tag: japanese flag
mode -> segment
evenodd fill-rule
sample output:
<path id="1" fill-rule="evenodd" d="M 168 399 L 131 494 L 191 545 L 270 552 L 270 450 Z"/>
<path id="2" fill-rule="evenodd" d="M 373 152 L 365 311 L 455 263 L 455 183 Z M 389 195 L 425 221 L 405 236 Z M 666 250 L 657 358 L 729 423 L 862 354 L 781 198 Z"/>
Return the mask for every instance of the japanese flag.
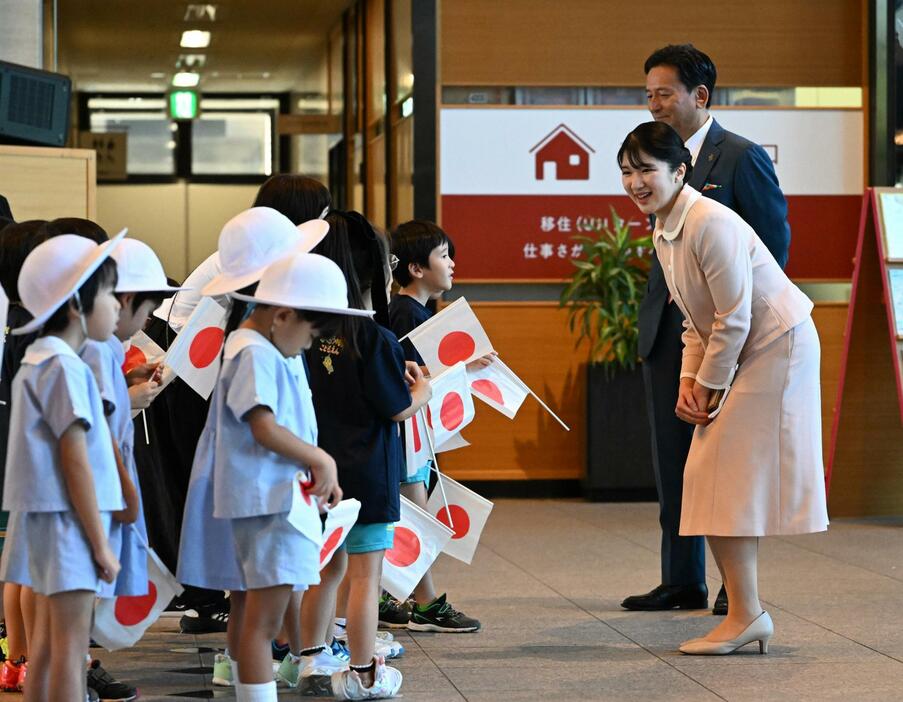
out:
<path id="1" fill-rule="evenodd" d="M 292 494 L 292 502 L 288 518 L 289 523 L 310 540 L 319 546 L 323 545 L 323 533 L 318 502 L 314 497 L 307 493 L 307 488 L 311 485 L 307 473 L 303 471 L 298 471 L 293 479 Z"/>
<path id="2" fill-rule="evenodd" d="M 320 554 L 320 567 L 321 571 L 329 562 L 336 550 L 344 543 L 349 531 L 356 521 L 358 516 L 361 504 L 358 500 L 352 498 L 340 501 L 337 505 L 328 510 L 325 526 L 323 530 L 323 543 Z"/>
<path id="3" fill-rule="evenodd" d="M 456 300 L 434 316 L 410 332 L 407 336 L 421 356 L 432 375 L 437 375 L 460 362 L 466 363 L 493 351 L 492 346 L 487 335 L 464 297 Z"/>
<path id="4" fill-rule="evenodd" d="M 472 421 L 475 415 L 475 410 L 469 389 L 466 368 L 462 361 L 430 380 L 433 393 L 428 406 L 427 417 L 434 436 L 434 446 L 442 446 Z"/>
<path id="5" fill-rule="evenodd" d="M 394 597 L 402 601 L 406 600 L 426 572 L 449 541 L 453 533 L 449 528 L 402 496 L 400 521 L 395 525 L 394 546 L 385 552 L 382 576 L 382 587 Z"/>
<path id="6" fill-rule="evenodd" d="M 436 454 L 437 453 L 447 452 L 472 445 L 459 433 L 455 434 L 442 444 L 435 447 Z"/>
<path id="7" fill-rule="evenodd" d="M 162 362 L 206 400 L 209 397 L 215 385 L 220 366 L 220 354 L 224 340 L 224 332 L 228 312 L 212 298 L 203 297 L 173 342 Z"/>
<path id="8" fill-rule="evenodd" d="M 471 393 L 489 405 L 509 418 L 513 419 L 529 392 L 528 388 L 509 367 L 496 357 L 490 365 L 475 371 L 468 371 L 467 375 Z"/>
<path id="9" fill-rule="evenodd" d="M 429 445 L 426 433 L 428 429 L 423 420 L 423 414 L 419 412 L 404 421 L 406 472 L 407 477 L 411 477 L 426 464 L 430 457 Z"/>
<path id="10" fill-rule="evenodd" d="M 165 351 L 150 338 L 144 331 L 139 331 L 129 339 L 129 346 L 125 352 L 125 360 L 122 367 L 123 373 L 127 373 L 137 367 L 149 363 L 161 362 L 165 355 Z"/>
<path id="11" fill-rule="evenodd" d="M 483 529 L 493 507 L 493 503 L 443 474 L 440 478 L 448 501 L 448 512 L 443 501 L 441 492 L 438 487 L 433 490 L 427 505 L 429 513 L 445 525 L 451 527 L 454 533 L 443 550 L 447 554 L 468 564 L 472 561 Z"/>
<path id="12" fill-rule="evenodd" d="M 182 592 L 183 588 L 166 568 L 152 549 L 148 548 L 148 594 L 141 596 L 122 596 L 98 600 L 94 614 L 94 621 L 91 637 L 105 648 L 111 651 L 132 646 L 142 637 L 144 633 L 159 617 L 171 600 Z"/>

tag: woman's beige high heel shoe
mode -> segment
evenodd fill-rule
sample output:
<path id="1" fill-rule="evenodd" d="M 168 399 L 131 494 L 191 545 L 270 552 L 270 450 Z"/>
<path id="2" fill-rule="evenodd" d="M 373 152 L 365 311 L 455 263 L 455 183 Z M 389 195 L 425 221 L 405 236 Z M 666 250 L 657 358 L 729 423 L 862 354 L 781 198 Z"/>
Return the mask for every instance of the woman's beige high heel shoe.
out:
<path id="1" fill-rule="evenodd" d="M 690 655 L 725 655 L 730 654 L 750 643 L 758 641 L 761 654 L 767 654 L 769 641 L 774 631 L 773 623 L 768 613 L 764 610 L 736 639 L 725 641 L 711 641 L 704 639 L 696 639 L 683 643 L 679 649 L 682 653 Z"/>

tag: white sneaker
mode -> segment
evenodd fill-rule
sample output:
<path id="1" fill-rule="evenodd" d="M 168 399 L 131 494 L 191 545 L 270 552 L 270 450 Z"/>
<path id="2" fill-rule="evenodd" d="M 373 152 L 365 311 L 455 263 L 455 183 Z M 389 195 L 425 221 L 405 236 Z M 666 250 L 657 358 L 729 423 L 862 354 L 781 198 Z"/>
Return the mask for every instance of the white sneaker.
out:
<path id="1" fill-rule="evenodd" d="M 331 676 L 336 673 L 340 673 L 348 668 L 348 664 L 332 654 L 328 648 L 312 656 L 301 656 L 299 665 L 300 673 L 297 679 L 297 686 L 301 695 L 315 697 L 332 696 Z"/>
<path id="2" fill-rule="evenodd" d="M 346 644 L 347 644 L 347 627 L 337 622 L 334 625 L 334 638 Z M 381 641 L 388 642 L 394 641 L 395 637 L 390 631 L 378 630 L 376 634 L 376 639 L 377 643 Z"/>
<path id="3" fill-rule="evenodd" d="M 358 700 L 384 699 L 394 697 L 401 688 L 403 678 L 402 673 L 398 670 L 378 662 L 375 671 L 374 684 L 370 687 L 365 687 L 356 671 L 348 670 L 334 673 L 331 680 L 333 693 L 337 699 Z"/>
<path id="4" fill-rule="evenodd" d="M 376 656 L 380 656 L 386 659 L 394 659 L 399 657 L 404 654 L 405 650 L 404 646 L 400 642 L 393 640 L 382 640 L 378 637 L 377 637 L 374 650 Z"/>

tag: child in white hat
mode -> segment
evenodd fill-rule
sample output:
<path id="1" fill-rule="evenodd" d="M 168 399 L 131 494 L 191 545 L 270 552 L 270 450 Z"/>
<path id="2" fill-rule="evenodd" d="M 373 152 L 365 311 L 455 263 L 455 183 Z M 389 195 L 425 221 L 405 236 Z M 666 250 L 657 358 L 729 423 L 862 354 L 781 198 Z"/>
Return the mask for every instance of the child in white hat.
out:
<path id="1" fill-rule="evenodd" d="M 230 625 L 241 644 L 237 652 L 237 697 L 248 702 L 273 702 L 277 697 L 271 659 L 271 641 L 279 631 L 293 590 L 318 583 L 321 527 L 316 502 L 337 504 L 341 497 L 335 461 L 317 446 L 317 426 L 310 391 L 301 392 L 297 367 L 288 360 L 301 354 L 322 331 L 335 327 L 338 315 L 369 316 L 370 312 L 349 308 L 346 283 L 340 269 L 330 259 L 312 254 L 297 254 L 267 267 L 254 294 L 232 294 L 235 298 L 255 305 L 248 317 L 226 341 L 223 366 L 215 389 L 208 424 L 215 426 L 213 517 L 228 523 L 233 539 L 232 551 L 243 581 L 243 606 L 230 612 Z M 289 522 L 298 471 L 309 471 L 306 484 L 309 531 L 303 532 Z"/>
<path id="2" fill-rule="evenodd" d="M 148 245 L 135 239 L 124 239 L 111 254 L 117 265 L 118 280 L 114 291 L 121 307 L 115 334 L 105 341 L 88 340 L 80 354 L 94 374 L 107 415 L 107 420 L 118 456 L 118 465 L 127 505 L 126 513 L 120 521 L 124 522 L 117 552 L 122 568 L 115 584 L 114 595 L 140 596 L 148 593 L 147 552 L 147 534 L 138 476 L 134 458 L 134 426 L 132 420 L 132 409 L 145 409 L 163 386 L 152 376 L 146 379 L 138 378 L 134 388 L 138 393 L 131 393 L 122 368 L 125 358 L 124 343 L 144 327 L 150 313 L 160 305 L 166 294 L 183 289 L 169 285 L 159 259 Z"/>
<path id="3" fill-rule="evenodd" d="M 31 586 L 37 596 L 33 638 L 29 642 L 28 694 L 31 699 L 50 699 L 50 670 L 54 671 L 57 689 L 72 691 L 75 699 L 85 698 L 85 656 L 87 652 L 94 601 L 102 582 L 113 583 L 121 567 L 110 545 L 110 536 L 120 529 L 112 514 L 125 508 L 110 432 L 105 419 L 101 397 L 90 368 L 77 355 L 88 338 L 103 342 L 114 333 L 120 306 L 114 295 L 116 265 L 109 257 L 124 235 L 124 231 L 101 247 L 81 236 L 62 235 L 41 243 L 25 259 L 17 282 L 22 304 L 34 320 L 12 331 L 16 335 L 41 330 L 41 336 L 28 347 L 12 385 L 13 404 L 2 507 L 14 515 L 0 566 L 0 580 Z"/>
<path id="4" fill-rule="evenodd" d="M 245 586 L 237 562 L 222 555 L 232 550 L 233 537 L 227 521 L 212 518 L 215 427 L 211 411 L 197 443 L 185 505 L 179 549 L 177 576 L 180 583 L 204 589 L 230 591 L 230 613 L 227 628 L 227 651 L 214 657 L 213 684 L 231 684 L 236 678 L 229 652 L 237 650 L 240 640 L 232 625 L 236 614 L 240 619 Z M 228 296 L 231 292 L 252 292 L 267 266 L 293 253 L 307 252 L 323 239 L 329 228 L 325 222 L 317 220 L 295 226 L 283 215 L 268 207 L 255 207 L 241 213 L 225 224 L 220 235 L 216 257 L 218 273 L 210 276 L 200 292 L 223 302 L 230 310 L 227 334 L 238 326 L 246 310 L 246 303 Z M 175 299 L 195 297 L 190 292 L 178 294 Z M 188 286 L 198 279 L 193 273 L 185 282 Z M 190 310 L 180 308 L 180 315 L 190 314 Z"/>

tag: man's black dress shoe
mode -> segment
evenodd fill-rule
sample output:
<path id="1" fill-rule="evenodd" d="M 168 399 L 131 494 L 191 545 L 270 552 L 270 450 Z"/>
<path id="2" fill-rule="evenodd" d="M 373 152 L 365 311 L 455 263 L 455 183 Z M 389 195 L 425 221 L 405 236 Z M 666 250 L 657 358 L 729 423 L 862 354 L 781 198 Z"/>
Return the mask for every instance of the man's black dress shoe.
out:
<path id="1" fill-rule="evenodd" d="M 724 585 L 723 584 L 716 598 L 712 611 L 713 615 L 720 616 L 728 615 L 728 599 Z"/>
<path id="2" fill-rule="evenodd" d="M 705 583 L 691 585 L 677 586 L 660 585 L 648 593 L 628 597 L 620 604 L 624 608 L 629 610 L 648 611 L 656 611 L 676 609 L 704 609 L 708 607 L 708 591 Z"/>

